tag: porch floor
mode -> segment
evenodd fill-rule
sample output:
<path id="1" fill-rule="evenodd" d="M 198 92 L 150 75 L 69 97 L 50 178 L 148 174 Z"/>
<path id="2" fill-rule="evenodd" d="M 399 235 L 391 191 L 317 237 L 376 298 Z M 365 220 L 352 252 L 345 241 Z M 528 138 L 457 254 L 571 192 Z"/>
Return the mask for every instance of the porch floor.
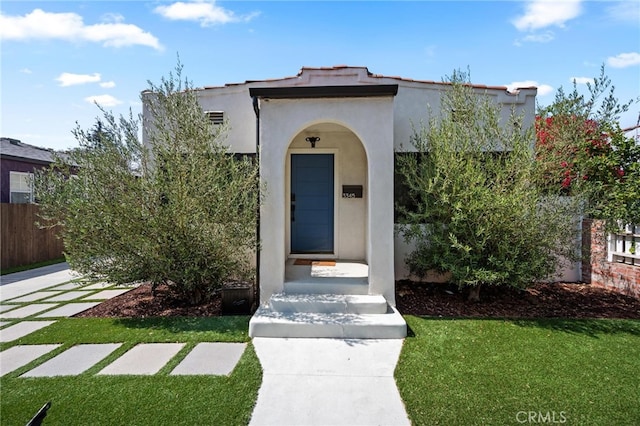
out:
<path id="1" fill-rule="evenodd" d="M 310 284 L 315 283 L 325 283 L 338 282 L 343 283 L 348 282 L 354 284 L 368 284 L 369 268 L 365 261 L 335 260 L 335 266 L 309 265 L 295 265 L 296 259 L 288 259 L 285 265 L 285 282 L 289 283 L 293 283 L 297 282 Z"/>

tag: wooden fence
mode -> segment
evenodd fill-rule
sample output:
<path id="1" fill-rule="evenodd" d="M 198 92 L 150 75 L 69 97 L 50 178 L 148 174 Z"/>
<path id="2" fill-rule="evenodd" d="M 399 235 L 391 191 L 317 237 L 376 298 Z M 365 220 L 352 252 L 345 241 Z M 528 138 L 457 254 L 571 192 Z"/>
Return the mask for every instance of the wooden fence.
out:
<path id="1" fill-rule="evenodd" d="M 57 238 L 55 229 L 39 229 L 35 223 L 38 219 L 37 214 L 39 207 L 34 204 L 15 204 L 1 203 L 0 207 L 1 257 L 0 267 L 2 269 L 55 259 L 63 256 L 63 241 Z"/>

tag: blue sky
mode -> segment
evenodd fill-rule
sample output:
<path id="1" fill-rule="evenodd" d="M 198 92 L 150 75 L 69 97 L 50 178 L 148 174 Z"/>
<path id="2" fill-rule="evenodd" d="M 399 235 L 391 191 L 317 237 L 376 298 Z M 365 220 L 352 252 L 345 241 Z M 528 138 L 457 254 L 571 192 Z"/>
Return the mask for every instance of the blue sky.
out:
<path id="1" fill-rule="evenodd" d="M 198 87 L 296 75 L 302 66 L 364 65 L 375 74 L 439 81 L 456 69 L 470 69 L 472 82 L 479 84 L 539 86 L 538 103 L 549 104 L 559 86 L 570 90 L 574 78 L 583 90 L 585 81 L 597 75 L 603 63 L 621 101 L 640 97 L 640 4 L 637 0 L 615 1 L 423 1 L 327 1 L 323 2 L 293 1 L 18 1 L 4 0 L 0 6 L 1 76 L 1 135 L 39 146 L 62 149 L 78 146 L 71 133 L 76 122 L 88 129 L 100 113 L 94 101 L 117 114 L 140 111 L 139 93 L 147 87 L 147 80 L 156 82 L 174 68 L 179 54 L 186 76 Z M 640 111 L 639 103 L 620 119 L 623 127 L 635 125 Z"/>

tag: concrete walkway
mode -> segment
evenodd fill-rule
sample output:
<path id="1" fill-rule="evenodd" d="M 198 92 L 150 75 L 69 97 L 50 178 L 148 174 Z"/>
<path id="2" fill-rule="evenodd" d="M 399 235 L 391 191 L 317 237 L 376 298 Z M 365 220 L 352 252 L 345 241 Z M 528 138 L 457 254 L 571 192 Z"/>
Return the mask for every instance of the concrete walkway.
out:
<path id="1" fill-rule="evenodd" d="M 250 425 L 294 425 L 298 426 L 315 425 L 367 425 L 410 425 L 409 420 L 395 383 L 393 374 L 404 341 L 400 339 L 373 340 L 369 339 L 348 340 L 340 339 L 310 339 L 254 338 L 253 343 L 263 368 L 263 381 L 251 419 Z"/>
<path id="2" fill-rule="evenodd" d="M 115 288 L 106 284 L 89 284 L 69 282 L 80 277 L 71 271 L 67 264 L 63 263 L 8 275 L 1 277 L 0 298 L 0 343 L 13 342 L 52 324 L 60 317 L 69 317 L 129 290 L 128 288 Z M 103 344 L 81 344 L 72 346 L 44 361 L 46 355 L 59 348 L 62 344 L 36 345 L 17 345 L 0 352 L 0 377 L 36 361 L 30 370 L 22 373 L 20 377 L 39 377 L 70 376 L 82 374 L 93 367 L 123 345 L 122 341 Z M 200 342 L 188 352 L 170 374 L 175 375 L 230 375 L 246 348 L 246 343 L 232 343 Z M 123 353 L 96 374 L 101 375 L 143 375 L 156 374 L 182 350 L 186 343 L 139 343 Z"/>

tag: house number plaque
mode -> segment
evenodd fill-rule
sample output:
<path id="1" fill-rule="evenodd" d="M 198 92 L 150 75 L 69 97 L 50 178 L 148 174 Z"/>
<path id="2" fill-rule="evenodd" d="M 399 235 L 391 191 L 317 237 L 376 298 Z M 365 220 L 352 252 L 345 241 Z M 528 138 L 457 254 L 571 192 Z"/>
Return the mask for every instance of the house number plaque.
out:
<path id="1" fill-rule="evenodd" d="M 342 190 L 342 198 L 362 198 L 363 194 L 363 186 L 361 185 L 343 185 Z"/>

